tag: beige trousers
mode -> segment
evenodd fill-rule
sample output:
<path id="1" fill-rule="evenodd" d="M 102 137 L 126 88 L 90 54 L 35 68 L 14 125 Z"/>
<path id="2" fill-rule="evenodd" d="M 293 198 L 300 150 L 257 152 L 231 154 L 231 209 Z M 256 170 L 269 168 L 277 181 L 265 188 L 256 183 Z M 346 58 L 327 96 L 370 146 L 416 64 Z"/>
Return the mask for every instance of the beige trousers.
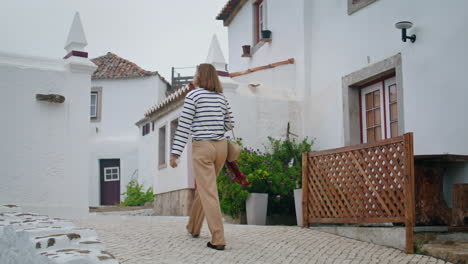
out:
<path id="1" fill-rule="evenodd" d="M 187 228 L 188 232 L 194 235 L 199 235 L 205 215 L 212 237 L 211 244 L 216 245 L 225 245 L 224 234 L 223 220 L 221 212 L 216 181 L 217 177 L 225 163 L 227 155 L 227 139 L 217 141 L 193 141 L 192 146 L 192 151 L 193 169 L 197 187 Z"/>

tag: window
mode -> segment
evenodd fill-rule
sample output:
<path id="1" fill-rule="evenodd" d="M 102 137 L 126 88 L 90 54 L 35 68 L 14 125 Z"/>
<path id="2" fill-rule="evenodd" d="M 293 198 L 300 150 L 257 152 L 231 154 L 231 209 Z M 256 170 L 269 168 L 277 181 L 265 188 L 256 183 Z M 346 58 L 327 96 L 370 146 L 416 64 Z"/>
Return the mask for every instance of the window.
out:
<path id="1" fill-rule="evenodd" d="M 150 123 L 146 123 L 146 124 L 142 126 L 142 136 L 144 136 L 150 133 Z"/>
<path id="2" fill-rule="evenodd" d="M 261 38 L 261 32 L 262 30 L 266 30 L 266 9 L 265 0 L 257 0 L 254 5 L 254 9 L 255 33 L 255 44 L 259 42 Z"/>
<path id="3" fill-rule="evenodd" d="M 119 167 L 106 167 L 108 168 L 104 168 L 104 179 L 106 182 L 111 181 L 119 181 L 120 179 Z"/>
<path id="4" fill-rule="evenodd" d="M 398 125 L 397 92 L 396 77 L 392 77 L 367 86 L 361 89 L 360 104 L 361 104 L 362 142 L 365 143 L 372 143 L 380 140 L 398 136 Z"/>
<path id="5" fill-rule="evenodd" d="M 170 141 L 172 145 L 174 140 L 174 139 L 177 127 L 178 127 L 178 119 L 174 119 L 176 120 L 171 121 L 170 126 L 171 131 L 169 132 L 171 133 L 170 136 Z"/>
<path id="6" fill-rule="evenodd" d="M 166 126 L 162 126 L 164 127 L 159 128 L 159 145 L 158 143 L 159 151 L 159 168 L 162 168 L 166 166 Z"/>
<path id="7" fill-rule="evenodd" d="M 102 87 L 93 87 L 91 88 L 90 101 L 90 119 L 93 121 L 100 121 L 101 117 L 101 112 L 102 92 Z"/>
<path id="8" fill-rule="evenodd" d="M 97 116 L 97 105 L 98 93 L 96 92 L 91 92 L 91 97 L 90 114 L 91 118 L 96 118 Z"/>
<path id="9" fill-rule="evenodd" d="M 388 100 L 388 107 L 390 115 L 389 122 L 389 126 L 388 126 L 390 130 L 389 132 L 392 138 L 393 137 L 398 136 L 398 119 L 397 98 L 397 94 L 396 83 L 393 83 L 388 86 L 388 95 L 389 93 Z"/>

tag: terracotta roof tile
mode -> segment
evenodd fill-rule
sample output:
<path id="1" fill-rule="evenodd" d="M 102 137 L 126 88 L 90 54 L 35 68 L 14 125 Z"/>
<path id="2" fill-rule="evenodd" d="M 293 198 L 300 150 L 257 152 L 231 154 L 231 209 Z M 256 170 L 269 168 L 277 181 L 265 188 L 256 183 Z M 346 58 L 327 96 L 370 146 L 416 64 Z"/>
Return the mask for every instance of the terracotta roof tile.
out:
<path id="1" fill-rule="evenodd" d="M 225 5 L 216 18 L 217 20 L 221 20 L 225 21 L 239 5 L 241 5 L 245 3 L 245 1 L 237 0 L 229 0 Z"/>
<path id="2" fill-rule="evenodd" d="M 106 55 L 95 58 L 91 60 L 91 61 L 98 66 L 97 70 L 93 73 L 92 78 L 93 80 L 100 79 L 120 79 L 137 78 L 151 76 L 159 76 L 161 80 L 168 84 L 168 83 L 157 71 L 151 72 L 152 71 L 147 71 L 141 68 L 134 63 L 120 57 L 110 52 L 109 51 Z"/>
<path id="3" fill-rule="evenodd" d="M 159 111 L 159 110 L 175 101 L 184 97 L 190 91 L 194 88 L 192 84 L 188 84 L 183 87 L 175 91 L 167 96 L 164 100 L 150 108 L 145 114 L 146 117 L 148 117 Z"/>

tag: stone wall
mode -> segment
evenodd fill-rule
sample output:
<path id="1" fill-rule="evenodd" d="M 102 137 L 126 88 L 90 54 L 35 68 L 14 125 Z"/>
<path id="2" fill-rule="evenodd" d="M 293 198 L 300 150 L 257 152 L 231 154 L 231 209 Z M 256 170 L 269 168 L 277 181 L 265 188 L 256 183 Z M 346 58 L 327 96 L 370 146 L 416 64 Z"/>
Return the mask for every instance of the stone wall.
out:
<path id="1" fill-rule="evenodd" d="M 178 190 L 164 193 L 156 194 L 154 204 L 155 215 L 162 216 L 189 216 L 194 196 L 194 189 L 181 189 L 183 190 Z"/>
<path id="2" fill-rule="evenodd" d="M 69 220 L 58 218 L 49 218 L 48 216 L 22 212 L 21 208 L 13 205 L 0 205 L 0 263 L 5 264 L 15 264 L 19 263 L 38 264 L 78 263 L 83 264 L 94 264 L 98 263 L 107 264 L 114 264 L 119 262 L 109 253 L 104 250 L 104 246 L 98 239 L 95 230 L 87 228 L 80 228 L 76 226 Z"/>

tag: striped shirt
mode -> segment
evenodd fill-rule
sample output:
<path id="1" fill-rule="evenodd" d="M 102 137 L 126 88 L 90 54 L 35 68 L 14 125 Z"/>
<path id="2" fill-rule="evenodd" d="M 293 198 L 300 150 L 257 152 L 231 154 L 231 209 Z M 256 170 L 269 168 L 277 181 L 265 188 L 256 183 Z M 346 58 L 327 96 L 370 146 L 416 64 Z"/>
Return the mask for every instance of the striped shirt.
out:
<path id="1" fill-rule="evenodd" d="M 227 100 L 223 94 L 214 92 L 201 88 L 196 88 L 186 95 L 182 111 L 173 142 L 171 154 L 179 156 L 181 155 L 190 136 L 195 140 L 220 140 L 226 137 L 224 133 L 234 128 L 234 118 L 232 114 L 231 109 Z M 228 112 L 230 115 L 232 120 L 229 120 Z"/>

